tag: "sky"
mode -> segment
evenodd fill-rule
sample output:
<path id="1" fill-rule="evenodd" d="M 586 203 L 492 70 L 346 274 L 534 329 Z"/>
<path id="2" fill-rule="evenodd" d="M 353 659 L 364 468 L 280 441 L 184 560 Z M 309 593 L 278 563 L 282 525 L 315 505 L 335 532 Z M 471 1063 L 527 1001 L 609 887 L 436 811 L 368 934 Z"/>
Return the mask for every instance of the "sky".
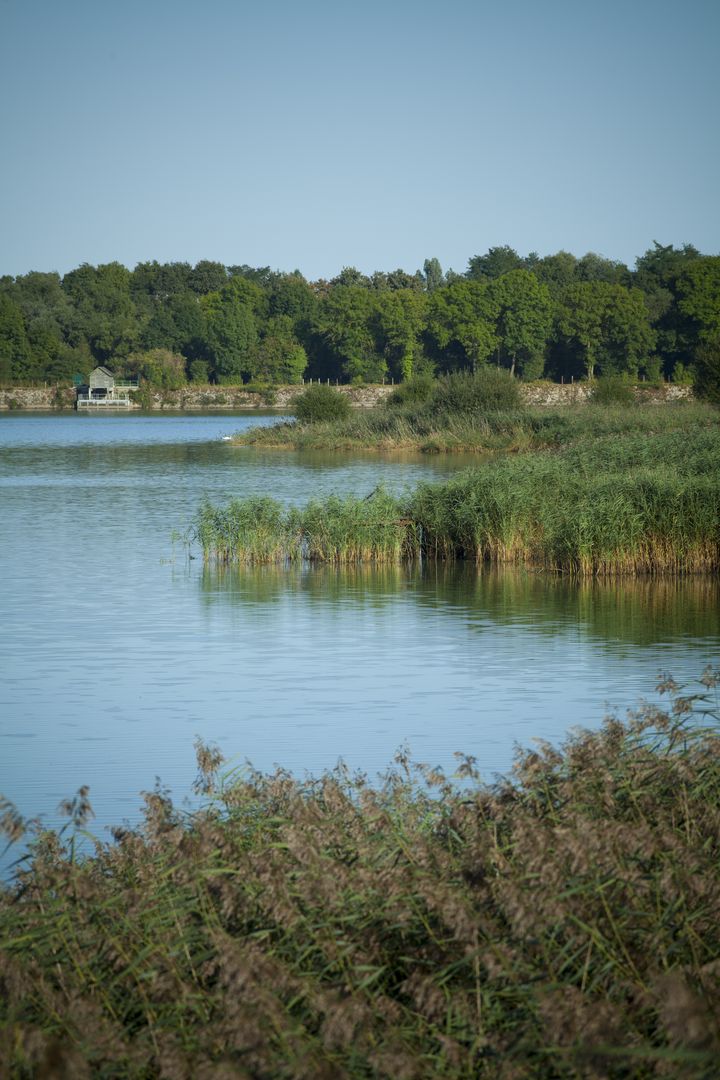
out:
<path id="1" fill-rule="evenodd" d="M 470 257 L 506 243 L 520 252 L 591 251 L 632 264 L 653 243 L 693 243 L 707 254 L 720 252 L 720 4 L 715 0 L 526 0 L 365 1 L 211 0 L 0 0 L 0 274 L 69 270 L 83 263 L 217 260 L 329 278 L 351 264 L 363 271 L 421 268 L 426 257 L 462 273 Z"/>

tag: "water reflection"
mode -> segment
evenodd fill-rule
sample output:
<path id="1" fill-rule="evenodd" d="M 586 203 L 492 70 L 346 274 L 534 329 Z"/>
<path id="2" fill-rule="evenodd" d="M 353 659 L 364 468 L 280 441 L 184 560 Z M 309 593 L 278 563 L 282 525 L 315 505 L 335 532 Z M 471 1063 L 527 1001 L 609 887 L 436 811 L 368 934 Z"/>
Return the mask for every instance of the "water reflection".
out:
<path id="1" fill-rule="evenodd" d="M 380 609 L 404 601 L 429 612 L 450 611 L 478 632 L 489 626 L 510 626 L 552 636 L 564 627 L 576 626 L 599 646 L 618 652 L 618 645 L 654 648 L 661 643 L 684 639 L 714 648 L 720 626 L 720 583 L 714 578 L 698 576 L 681 579 L 646 579 L 605 582 L 597 580 L 583 581 L 560 576 L 509 569 L 478 568 L 473 564 L 458 563 L 413 567 L 382 566 L 324 567 L 320 566 L 260 567 L 204 567 L 199 578 L 203 602 L 210 607 L 229 603 L 248 606 L 280 604 L 290 597 L 324 609 L 353 606 Z"/>
<path id="2" fill-rule="evenodd" d="M 299 773 L 332 767 L 339 757 L 371 774 L 386 767 L 397 747 L 407 741 L 418 758 L 452 769 L 454 750 L 476 754 L 488 776 L 509 766 L 515 741 L 526 744 L 535 736 L 559 741 L 571 725 L 599 723 L 607 704 L 624 708 L 650 692 L 663 668 L 682 680 L 695 677 L 718 652 L 718 583 L 701 579 L 601 584 L 519 572 L 478 572 L 474 566 L 211 569 L 171 542 L 171 531 L 186 528 L 205 494 L 217 502 L 237 494 L 269 494 L 289 504 L 332 493 L 368 494 L 380 481 L 397 491 L 467 464 L 453 455 L 435 457 L 281 453 L 231 447 L 220 435 L 260 420 L 258 416 L 23 417 L 0 417 L 0 543 L 4 573 L 0 601 L 4 634 L 0 684 L 0 789 L 28 815 L 44 813 L 51 822 L 58 802 L 84 783 L 90 784 L 99 829 L 137 815 L 139 790 L 151 788 L 157 773 L 182 799 L 194 777 L 193 736 L 216 741 L 235 762 L 247 757 L 264 770 L 277 762 Z"/>

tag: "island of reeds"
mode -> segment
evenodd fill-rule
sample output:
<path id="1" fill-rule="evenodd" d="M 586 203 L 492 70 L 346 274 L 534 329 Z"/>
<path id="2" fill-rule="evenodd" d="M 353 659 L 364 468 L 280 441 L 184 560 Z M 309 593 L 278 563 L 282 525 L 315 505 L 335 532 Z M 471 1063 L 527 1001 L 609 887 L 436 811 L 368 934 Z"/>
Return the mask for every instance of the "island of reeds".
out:
<path id="1" fill-rule="evenodd" d="M 299 561 L 338 563 L 465 559 L 498 565 L 521 565 L 580 575 L 716 573 L 720 567 L 720 413 L 710 405 L 686 402 L 662 405 L 592 403 L 575 409 L 551 410 L 506 409 L 505 394 L 514 392 L 511 379 L 502 373 L 491 378 L 456 375 L 430 388 L 428 401 L 385 405 L 360 417 L 344 410 L 338 419 L 319 418 L 252 432 L 249 438 L 272 442 L 285 437 L 294 445 L 332 445 L 334 435 L 362 433 L 367 446 L 384 429 L 417 431 L 434 423 L 438 440 L 456 438 L 459 445 L 480 444 L 487 451 L 475 466 L 442 483 L 424 483 L 401 497 L 381 489 L 356 497 L 331 497 L 288 509 L 269 497 L 232 500 L 227 506 L 202 505 L 190 533 L 209 560 L 254 563 Z M 488 385 L 501 399 L 488 402 Z M 317 386 L 325 393 L 326 405 L 334 390 Z"/>
<path id="2" fill-rule="evenodd" d="M 720 794 L 719 671 L 706 670 L 697 694 L 664 680 L 670 707 L 644 707 L 593 732 L 574 733 L 561 747 L 518 752 L 512 773 L 490 784 L 480 779 L 477 761 L 459 756 L 456 777 L 413 764 L 403 752 L 375 784 L 340 767 L 313 780 L 225 767 L 216 748 L 198 745 L 200 809 L 179 810 L 160 786 L 146 797 L 142 824 L 115 830 L 114 842 L 88 841 L 89 792 L 84 788 L 63 806 L 69 823 L 61 835 L 24 821 L 7 801 L 0 806 L 0 831 L 28 846 L 13 880 L 0 888 L 0 1074 L 7 1078 L 72 1077 L 291 1080 L 447 1077 L 454 1080 L 573 1080 L 577 1078 L 713 1080 L 720 1054 Z"/>

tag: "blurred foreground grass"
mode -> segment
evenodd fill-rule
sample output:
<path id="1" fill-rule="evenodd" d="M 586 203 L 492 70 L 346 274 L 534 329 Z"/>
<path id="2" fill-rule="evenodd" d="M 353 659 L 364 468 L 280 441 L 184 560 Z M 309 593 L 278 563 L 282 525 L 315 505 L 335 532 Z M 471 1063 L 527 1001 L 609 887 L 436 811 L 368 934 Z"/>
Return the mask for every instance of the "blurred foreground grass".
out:
<path id="1" fill-rule="evenodd" d="M 513 773 L 491 785 L 481 782 L 473 759 L 460 758 L 455 779 L 398 755 L 393 768 L 376 784 L 340 768 L 314 779 L 225 768 L 218 750 L 198 744 L 198 788 L 204 807 L 191 815 L 177 810 L 161 787 L 145 796 L 144 823 L 81 857 L 75 844 L 91 816 L 86 788 L 64 806 L 69 825 L 62 837 L 23 821 L 8 802 L 0 806 L 0 823 L 10 840 L 30 839 L 30 851 L 15 879 L 0 892 L 0 1075 L 11 1077 L 326 1078 L 410 1078 L 716 1077 L 720 1038 L 720 753 L 717 690 L 720 672 L 707 669 L 696 694 L 665 680 L 668 708 L 642 707 L 624 721 L 609 717 L 599 731 L 575 733 L 562 747 L 519 751 Z"/>

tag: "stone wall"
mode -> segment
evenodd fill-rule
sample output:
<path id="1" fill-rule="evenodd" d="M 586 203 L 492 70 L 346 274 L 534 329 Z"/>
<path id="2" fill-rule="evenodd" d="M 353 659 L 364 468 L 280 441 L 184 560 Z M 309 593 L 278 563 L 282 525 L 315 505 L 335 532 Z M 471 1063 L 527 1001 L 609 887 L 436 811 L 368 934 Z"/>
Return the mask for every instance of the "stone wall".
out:
<path id="1" fill-rule="evenodd" d="M 270 408 L 282 410 L 287 409 L 296 397 L 306 389 L 305 385 L 282 386 L 273 388 L 270 394 L 247 393 L 242 387 L 228 386 L 209 386 L 195 388 L 191 385 L 180 390 L 151 392 L 151 409 L 186 409 L 253 410 Z M 352 406 L 360 408 L 370 408 L 381 402 L 392 390 L 392 386 L 369 386 L 365 387 L 339 386 L 335 389 L 350 400 Z"/>
<path id="2" fill-rule="evenodd" d="M 305 389 L 304 385 L 275 387 L 270 395 L 248 392 L 241 386 L 196 386 L 190 384 L 178 390 L 154 390 L 146 386 L 141 394 L 141 400 L 132 404 L 133 409 L 148 408 L 154 410 L 214 410 L 235 411 L 240 410 L 287 409 L 297 395 Z M 17 386 L 0 388 L 0 410 L 41 410 L 74 409 L 76 396 L 75 389 L 64 386 Z M 374 407 L 393 390 L 393 386 L 369 386 L 365 387 L 339 386 L 338 391 L 348 397 L 354 407 Z M 105 412 L 101 407 L 98 412 Z"/>
<path id="3" fill-rule="evenodd" d="M 15 387 L 0 387 L 0 410 L 35 410 L 74 409 L 76 394 L 74 388 L 65 386 L 17 386 Z"/>
<path id="4" fill-rule="evenodd" d="M 590 400 L 592 389 L 588 383 L 556 384 L 547 382 L 520 386 L 522 396 L 526 404 L 534 406 L 556 406 L 584 404 Z M 644 386 L 640 384 L 634 388 L 636 399 L 644 403 L 662 403 L 690 398 L 693 390 L 689 387 L 668 384 L 658 387 Z"/>
<path id="5" fill-rule="evenodd" d="M 196 386 L 191 384 L 179 390 L 144 390 L 142 405 L 137 403 L 131 406 L 136 409 L 143 407 L 155 410 L 188 410 L 251 411 L 271 408 L 281 410 L 287 410 L 296 396 L 304 390 L 304 386 L 286 386 L 274 388 L 271 396 L 248 392 L 241 386 Z M 73 409 L 75 401 L 75 389 L 65 386 L 25 387 L 0 388 L 0 410 L 22 409 L 33 410 Z M 530 405 L 550 407 L 586 403 L 591 391 L 587 383 L 565 384 L 539 383 L 520 387 L 525 402 Z M 378 404 L 393 391 L 392 385 L 362 387 L 338 386 L 338 391 L 348 397 L 354 408 L 369 408 Z M 655 403 L 660 403 L 692 397 L 692 390 L 688 387 L 667 384 L 658 388 L 637 387 L 635 393 L 639 400 Z"/>

